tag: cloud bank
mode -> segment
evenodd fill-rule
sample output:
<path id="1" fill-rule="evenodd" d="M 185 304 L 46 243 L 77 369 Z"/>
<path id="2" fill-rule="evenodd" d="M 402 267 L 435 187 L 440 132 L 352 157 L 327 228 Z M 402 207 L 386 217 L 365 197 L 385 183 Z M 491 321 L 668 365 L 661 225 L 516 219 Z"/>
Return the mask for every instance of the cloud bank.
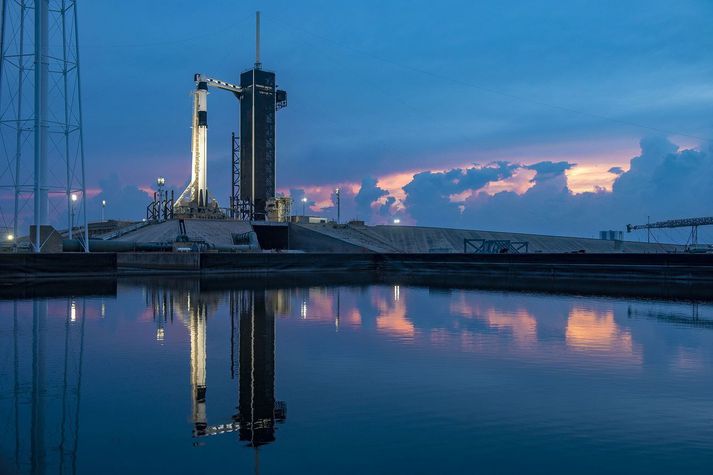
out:
<path id="1" fill-rule="evenodd" d="M 605 229 L 623 229 L 627 223 L 644 223 L 649 215 L 654 220 L 713 214 L 710 198 L 713 194 L 713 155 L 710 150 L 681 149 L 667 138 L 654 136 L 640 140 L 640 154 L 630 160 L 629 170 L 614 166 L 609 172 L 616 176 L 611 192 L 602 188 L 591 192 L 575 193 L 567 185 L 567 172 L 577 166 L 574 161 L 544 161 L 527 165 L 503 161 L 436 172 L 428 171 L 415 174 L 409 183 L 404 186 L 405 199 L 399 200 L 380 187 L 375 178 L 364 179 L 358 192 L 353 196 L 353 203 L 346 206 L 371 223 L 388 223 L 395 215 L 406 217 L 406 221 L 417 225 L 515 231 L 535 233 L 592 236 Z M 523 192 L 510 191 L 486 192 L 486 186 L 506 181 L 522 170 L 534 172 L 529 188 Z M 351 197 L 342 195 L 342 208 Z"/>
<path id="2" fill-rule="evenodd" d="M 322 191 L 330 196 L 299 188 L 290 189 L 294 214 L 302 214 L 302 198 L 307 196 L 306 213 L 335 219 L 337 214 L 335 187 L 340 186 L 342 223 L 355 218 L 373 224 L 386 224 L 398 217 L 403 224 L 595 237 L 600 230 L 624 228 L 627 223 L 644 223 L 649 215 L 652 221 L 675 218 L 713 215 L 710 198 L 713 194 L 713 154 L 710 150 L 681 149 L 667 138 L 654 136 L 640 140 L 640 154 L 630 160 L 628 170 L 615 166 L 608 171 L 615 177 L 611 191 L 601 188 L 591 192 L 575 193 L 568 186 L 567 174 L 577 167 L 574 161 L 542 161 L 530 164 L 501 161 L 439 171 L 426 171 L 414 174 L 409 182 L 399 190 L 386 190 L 374 176 L 364 177 L 359 185 L 341 184 Z M 100 183 L 102 191 L 89 201 L 90 220 L 99 215 L 101 199 L 107 199 L 107 217 L 140 219 L 136 211 L 143 209 L 150 198 L 135 186 L 123 184 L 113 175 Z M 505 186 L 515 182 L 525 183 L 528 188 Z"/>

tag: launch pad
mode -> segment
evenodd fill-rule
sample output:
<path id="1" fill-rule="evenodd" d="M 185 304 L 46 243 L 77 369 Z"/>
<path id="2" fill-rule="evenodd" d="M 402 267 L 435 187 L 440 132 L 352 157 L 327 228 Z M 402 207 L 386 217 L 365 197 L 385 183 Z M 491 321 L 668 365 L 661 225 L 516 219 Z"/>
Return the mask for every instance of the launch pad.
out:
<path id="1" fill-rule="evenodd" d="M 276 112 L 287 105 L 287 91 L 277 89 L 275 73 L 263 70 L 260 60 L 260 14 L 256 13 L 256 57 L 254 67 L 240 74 L 240 85 L 216 79 L 200 74 L 195 74 L 194 79 L 196 86 L 193 103 L 191 154 L 191 182 L 175 201 L 166 199 L 156 206 L 149 205 L 149 209 L 159 209 L 158 213 L 147 212 L 147 219 L 160 221 L 168 217 L 167 208 L 171 210 L 169 217 L 218 219 L 233 218 L 247 221 L 268 220 L 289 214 L 289 198 L 276 197 Z M 208 113 L 207 100 L 209 87 L 231 92 L 239 102 L 239 138 L 233 134 L 232 145 L 231 193 L 228 206 L 222 209 L 208 187 L 207 172 L 208 137 Z"/>

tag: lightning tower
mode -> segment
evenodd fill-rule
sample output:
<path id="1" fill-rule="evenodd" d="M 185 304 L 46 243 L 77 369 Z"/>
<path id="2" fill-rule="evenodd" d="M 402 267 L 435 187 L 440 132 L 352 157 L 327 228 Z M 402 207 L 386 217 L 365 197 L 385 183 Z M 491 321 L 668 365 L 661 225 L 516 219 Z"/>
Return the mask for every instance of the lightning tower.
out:
<path id="1" fill-rule="evenodd" d="M 70 237 L 80 237 L 85 251 L 89 251 L 86 212 L 87 199 L 85 181 L 79 54 L 76 0 L 2 0 L 0 26 L 0 228 L 1 239 L 15 239 L 32 225 L 30 241 L 35 252 L 42 252 L 47 236 L 48 225 L 68 228 Z"/>

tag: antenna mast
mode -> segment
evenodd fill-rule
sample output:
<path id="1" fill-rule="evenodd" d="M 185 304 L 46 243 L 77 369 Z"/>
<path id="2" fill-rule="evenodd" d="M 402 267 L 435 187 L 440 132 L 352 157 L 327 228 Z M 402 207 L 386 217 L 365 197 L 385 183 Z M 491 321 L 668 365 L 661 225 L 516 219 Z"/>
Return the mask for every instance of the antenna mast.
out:
<path id="1" fill-rule="evenodd" d="M 255 69 L 261 69 L 260 54 L 260 11 L 256 11 L 256 50 Z"/>

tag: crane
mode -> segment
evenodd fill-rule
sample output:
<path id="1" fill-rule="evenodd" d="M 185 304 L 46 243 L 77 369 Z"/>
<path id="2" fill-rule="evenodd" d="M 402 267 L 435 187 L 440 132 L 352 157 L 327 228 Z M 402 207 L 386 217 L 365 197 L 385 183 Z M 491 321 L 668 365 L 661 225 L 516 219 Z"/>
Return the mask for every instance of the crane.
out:
<path id="1" fill-rule="evenodd" d="M 637 230 L 647 229 L 648 230 L 655 229 L 670 228 L 691 227 L 690 242 L 692 246 L 698 246 L 698 226 L 713 225 L 713 217 L 699 217 L 697 218 L 689 218 L 669 220 L 636 225 L 627 224 L 626 228 L 628 233 Z"/>

